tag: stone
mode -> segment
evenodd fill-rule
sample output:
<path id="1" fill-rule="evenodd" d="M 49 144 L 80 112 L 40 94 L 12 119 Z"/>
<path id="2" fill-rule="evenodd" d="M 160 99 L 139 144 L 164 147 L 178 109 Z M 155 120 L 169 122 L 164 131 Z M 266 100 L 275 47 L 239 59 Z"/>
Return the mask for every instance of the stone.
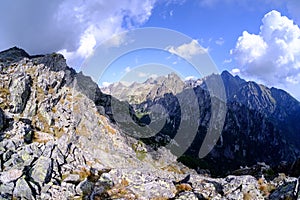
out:
<path id="1" fill-rule="evenodd" d="M 10 169 L 10 170 L 2 172 L 0 177 L 0 181 L 4 184 L 17 180 L 18 178 L 22 176 L 23 173 L 22 170 L 14 169 Z"/>
<path id="2" fill-rule="evenodd" d="M 0 108 L 0 131 L 2 131 L 5 125 L 5 118 L 3 110 Z"/>
<path id="3" fill-rule="evenodd" d="M 49 182 L 51 178 L 51 176 L 53 165 L 52 160 L 53 159 L 42 156 L 37 160 L 36 164 L 33 167 L 31 172 L 31 176 L 34 181 L 39 183 L 41 184 Z"/>
<path id="4" fill-rule="evenodd" d="M 65 162 L 65 157 L 64 155 L 58 147 L 56 146 L 52 153 L 52 156 L 50 156 L 54 159 L 56 159 L 56 160 L 59 165 L 63 165 Z"/>
<path id="5" fill-rule="evenodd" d="M 269 199 L 271 200 L 288 199 L 295 199 L 296 197 L 294 193 L 294 192 L 296 189 L 296 181 L 294 182 L 289 182 L 282 185 L 278 187 L 275 191 L 270 194 Z"/>
<path id="6" fill-rule="evenodd" d="M 7 194 L 11 195 L 13 194 L 14 184 L 13 182 L 9 182 L 11 183 L 1 184 L 0 187 L 0 194 Z"/>
<path id="7" fill-rule="evenodd" d="M 15 167 L 21 167 L 22 169 L 23 162 L 22 158 L 17 154 L 12 154 L 9 160 L 7 160 L 4 164 L 3 163 L 4 167 L 10 168 Z"/>
<path id="8" fill-rule="evenodd" d="M 20 156 L 24 163 L 24 166 L 30 166 L 32 162 L 33 162 L 36 157 L 38 157 L 38 156 L 31 153 L 26 152 L 28 151 L 22 150 L 18 152 L 19 156 Z"/>
<path id="9" fill-rule="evenodd" d="M 9 89 L 10 90 L 11 98 L 11 107 L 12 107 L 10 111 L 13 113 L 22 113 L 25 107 L 31 91 L 30 87 L 31 81 L 31 77 L 28 75 L 20 74 L 15 77 L 14 78 L 11 85 Z"/>
<path id="10" fill-rule="evenodd" d="M 54 149 L 54 145 L 53 141 L 50 141 L 46 143 L 45 148 L 42 155 L 45 157 L 46 157 L 50 158 L 52 155 L 52 153 Z"/>
<path id="11" fill-rule="evenodd" d="M 178 200 L 197 200 L 199 199 L 196 194 L 195 194 L 192 192 L 185 192 L 181 193 L 176 197 L 173 199 Z"/>
<path id="12" fill-rule="evenodd" d="M 76 193 L 80 195 L 87 196 L 91 195 L 92 192 L 94 187 L 94 183 L 87 180 L 85 180 L 81 182 L 76 186 Z"/>
<path id="13" fill-rule="evenodd" d="M 62 181 L 69 183 L 71 183 L 76 184 L 80 182 L 80 178 L 79 174 L 70 174 Z"/>
<path id="14" fill-rule="evenodd" d="M 29 200 L 34 199 L 32 193 L 31 189 L 24 177 L 21 178 L 17 180 L 16 185 L 13 192 L 13 196 L 17 198 L 25 199 Z"/>

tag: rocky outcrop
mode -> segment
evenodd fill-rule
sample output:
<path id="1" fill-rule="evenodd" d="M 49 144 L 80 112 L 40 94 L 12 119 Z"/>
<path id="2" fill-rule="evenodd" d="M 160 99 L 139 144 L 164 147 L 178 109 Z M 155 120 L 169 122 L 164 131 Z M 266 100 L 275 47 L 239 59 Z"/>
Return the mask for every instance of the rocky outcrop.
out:
<path id="1" fill-rule="evenodd" d="M 24 50 L 17 47 L 14 47 L 7 50 L 1 52 L 0 59 L 0 66 L 4 67 L 4 66 L 14 62 L 17 62 L 23 59 L 24 58 L 29 58 L 30 56 L 29 54 L 24 51 Z M 1 69 L 0 71 L 2 71 Z"/>
<path id="2" fill-rule="evenodd" d="M 29 76 L 22 74 L 18 74 L 17 76 L 13 77 L 12 78 L 12 82 L 9 88 L 11 98 L 10 103 L 11 101 L 10 107 L 11 105 L 11 112 L 14 113 L 22 113 L 25 107 L 29 97 L 30 93 L 30 87 L 31 81 L 30 76 Z"/>

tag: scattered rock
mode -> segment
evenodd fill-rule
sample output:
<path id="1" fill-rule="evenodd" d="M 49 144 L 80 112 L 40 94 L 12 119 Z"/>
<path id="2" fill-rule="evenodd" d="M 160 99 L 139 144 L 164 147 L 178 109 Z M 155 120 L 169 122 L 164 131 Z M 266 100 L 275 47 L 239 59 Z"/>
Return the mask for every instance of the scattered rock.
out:
<path id="1" fill-rule="evenodd" d="M 13 182 L 9 182 L 11 183 L 1 184 L 0 187 L 0 193 L 2 197 L 2 195 L 7 196 L 11 196 L 13 194 L 14 186 L 15 186 Z"/>
<path id="2" fill-rule="evenodd" d="M 92 193 L 94 187 L 94 183 L 87 180 L 85 180 L 81 182 L 77 185 L 76 189 L 76 193 L 80 195 L 86 196 L 90 196 Z"/>
<path id="3" fill-rule="evenodd" d="M 63 180 L 64 182 L 76 184 L 80 182 L 80 175 L 78 174 L 68 174 L 70 175 L 66 175 L 68 176 Z"/>
<path id="4" fill-rule="evenodd" d="M 270 200 L 279 200 L 292 199 L 296 199 L 296 196 L 295 191 L 297 190 L 296 187 L 296 181 L 294 182 L 289 182 L 282 185 L 273 192 L 272 193 L 269 197 Z"/>
<path id="5" fill-rule="evenodd" d="M 22 170 L 14 169 L 10 169 L 10 170 L 2 172 L 0 177 L 0 181 L 4 184 L 17 180 L 18 178 L 22 176 L 23 173 Z"/>
<path id="6" fill-rule="evenodd" d="M 29 200 L 34 199 L 31 189 L 27 182 L 24 178 L 24 177 L 21 178 L 17 180 L 19 181 L 17 181 L 13 192 L 13 196 L 16 198 L 26 199 Z"/>
<path id="7" fill-rule="evenodd" d="M 31 177 L 34 181 L 39 183 L 41 184 L 49 182 L 51 178 L 52 169 L 53 165 L 52 160 L 51 158 L 46 158 L 48 157 L 41 156 L 37 161 L 33 168 L 31 172 Z"/>

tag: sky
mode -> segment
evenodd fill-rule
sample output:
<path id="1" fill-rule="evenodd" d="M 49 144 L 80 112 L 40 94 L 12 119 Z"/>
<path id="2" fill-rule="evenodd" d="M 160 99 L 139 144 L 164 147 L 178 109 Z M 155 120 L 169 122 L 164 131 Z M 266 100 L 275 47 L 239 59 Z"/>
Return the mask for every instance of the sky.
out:
<path id="1" fill-rule="evenodd" d="M 270 87 L 276 87 L 286 90 L 299 100 L 300 96 L 300 0 L 143 0 L 112 0 L 108 1 L 100 0 L 2 0 L 0 4 L 0 50 L 4 50 L 13 46 L 19 46 L 31 54 L 40 54 L 56 52 L 62 53 L 67 60 L 68 65 L 79 71 L 83 71 L 90 75 L 102 86 L 117 81 L 142 81 L 147 78 L 169 73 L 175 70 L 183 79 L 198 78 L 207 74 L 202 70 L 195 69 L 193 59 L 197 57 L 210 58 L 215 66 L 209 65 L 216 68 L 219 72 L 226 70 L 247 80 L 252 80 Z M 150 27 L 157 28 L 158 34 L 147 35 L 143 33 L 142 38 L 148 42 L 137 48 L 140 31 L 135 32 L 136 29 L 145 29 Z M 103 53 L 108 44 L 115 48 L 120 50 L 112 57 Z M 97 65 L 93 65 L 93 71 L 89 65 L 94 63 L 94 56 L 98 56 Z M 120 54 L 121 44 L 130 48 Z M 168 35 L 173 35 L 164 39 L 171 43 L 162 42 L 163 36 Z M 126 35 L 126 31 L 133 31 L 130 37 Z M 113 59 L 109 62 L 104 62 L 108 57 Z"/>

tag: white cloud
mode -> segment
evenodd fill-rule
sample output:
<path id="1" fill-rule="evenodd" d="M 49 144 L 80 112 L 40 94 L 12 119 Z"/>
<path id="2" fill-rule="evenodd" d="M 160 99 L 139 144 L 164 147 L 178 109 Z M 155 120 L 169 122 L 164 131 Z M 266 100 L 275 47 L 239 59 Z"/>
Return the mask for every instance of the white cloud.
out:
<path id="1" fill-rule="evenodd" d="M 293 21 L 282 15 L 277 11 L 273 10 L 265 15 L 262 21 L 259 34 L 251 34 L 245 31 L 244 31 L 242 36 L 239 37 L 235 48 L 231 52 L 241 67 L 240 69 L 242 74 L 249 77 L 253 77 L 258 79 L 269 85 L 276 86 L 286 86 L 289 84 L 298 84 L 300 80 L 300 29 Z"/>
<path id="2" fill-rule="evenodd" d="M 215 41 L 215 42 L 217 45 L 222 46 L 225 42 L 225 41 L 221 36 L 220 38 Z"/>
<path id="3" fill-rule="evenodd" d="M 173 54 L 177 54 L 177 55 L 186 59 L 190 59 L 194 56 L 201 54 L 204 54 L 208 52 L 208 49 L 206 49 L 200 46 L 197 40 L 193 40 L 189 43 L 183 44 L 177 47 L 171 46 L 167 47 L 166 50 Z"/>
<path id="4" fill-rule="evenodd" d="M 184 80 L 186 81 L 191 80 L 196 80 L 198 78 L 194 76 L 188 76 L 187 77 L 186 76 Z"/>
<path id="5" fill-rule="evenodd" d="M 239 75 L 240 73 L 240 69 L 236 68 L 233 69 L 229 72 L 234 75 L 235 77 L 235 75 Z"/>
<path id="6" fill-rule="evenodd" d="M 128 73 L 132 70 L 131 69 L 129 66 L 125 68 L 125 72 Z"/>
<path id="7" fill-rule="evenodd" d="M 258 59 L 263 55 L 264 55 L 267 49 L 267 44 L 264 40 L 264 38 L 259 35 L 251 34 L 250 34 L 246 31 L 244 31 L 242 36 L 238 38 L 238 40 L 236 46 L 234 50 L 231 50 L 231 54 L 234 54 L 241 65 L 244 66 L 248 64 L 252 63 Z"/>
<path id="8" fill-rule="evenodd" d="M 23 48 L 32 54 L 59 52 L 63 53 L 66 57 L 69 64 L 74 67 L 79 65 L 87 56 L 92 54 L 95 47 L 101 42 L 110 38 L 115 34 L 141 25 L 148 20 L 151 15 L 152 9 L 155 4 L 156 0 L 147 0 L 142 2 L 138 0 L 112 0 L 108 1 L 96 0 L 88 0 L 90 1 L 80 0 L 76 1 L 70 0 L 62 0 L 41 1 L 29 0 L 27 1 L 19 1 L 17 5 L 14 1 L 5 1 L 1 4 L 0 11 L 0 17 L 4 19 L 0 23 L 0 37 L 4 42 L 1 43 L 0 49 L 4 49 L 16 45 Z M 121 42 L 117 40 L 116 43 Z"/>
<path id="9" fill-rule="evenodd" d="M 113 83 L 107 82 L 102 82 L 102 87 L 107 87 Z"/>

